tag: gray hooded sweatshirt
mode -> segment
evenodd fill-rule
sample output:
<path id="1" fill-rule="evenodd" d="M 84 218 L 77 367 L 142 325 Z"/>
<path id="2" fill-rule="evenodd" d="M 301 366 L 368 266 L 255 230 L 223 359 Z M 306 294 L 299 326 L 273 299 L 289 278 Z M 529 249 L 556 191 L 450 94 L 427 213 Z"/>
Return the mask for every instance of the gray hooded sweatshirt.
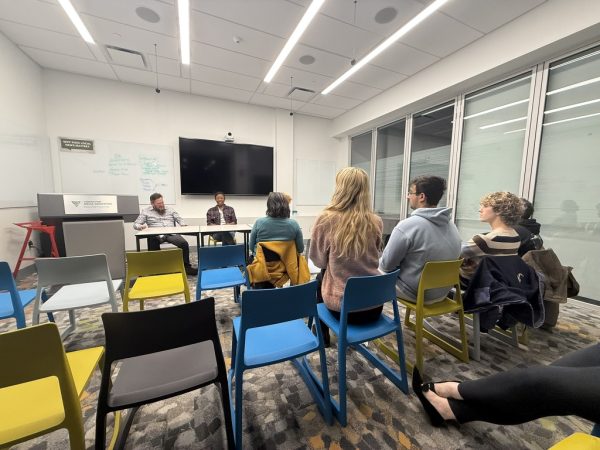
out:
<path id="1" fill-rule="evenodd" d="M 410 217 L 399 222 L 394 229 L 380 259 L 379 270 L 386 273 L 400 268 L 398 279 L 396 284 L 398 296 L 404 299 L 416 301 L 420 276 L 426 262 L 432 261 L 455 260 L 459 258 L 461 249 L 461 240 L 457 228 L 451 221 L 452 208 L 420 208 L 413 211 Z M 445 287 L 438 289 L 432 289 L 425 292 L 425 303 L 430 304 L 444 299 L 448 291 Z"/>

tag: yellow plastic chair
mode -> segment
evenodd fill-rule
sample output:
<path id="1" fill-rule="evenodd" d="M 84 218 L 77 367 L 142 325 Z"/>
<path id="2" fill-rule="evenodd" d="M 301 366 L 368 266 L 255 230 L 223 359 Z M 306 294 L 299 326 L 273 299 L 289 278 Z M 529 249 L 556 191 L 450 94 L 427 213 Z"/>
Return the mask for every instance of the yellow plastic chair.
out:
<path id="1" fill-rule="evenodd" d="M 11 446 L 62 428 L 68 429 L 70 449 L 85 449 L 85 444 L 82 414 L 79 398 L 104 353 L 104 347 L 97 347 L 65 353 L 57 326 L 53 322 L 0 334 L 0 355 L 2 355 L 2 368 L 0 372 L 0 447 Z"/>
<path id="2" fill-rule="evenodd" d="M 600 450 L 600 438 L 584 433 L 580 432 L 576 432 L 552 446 L 549 450 Z"/>
<path id="3" fill-rule="evenodd" d="M 439 261 L 426 263 L 420 279 L 416 304 L 405 299 L 397 298 L 406 308 L 404 325 L 415 331 L 416 345 L 416 360 L 414 365 L 407 361 L 406 363 L 411 372 L 415 365 L 423 374 L 423 341 L 424 337 L 441 348 L 464 362 L 469 362 L 468 345 L 462 300 L 460 291 L 459 270 L 463 259 L 454 261 Z M 430 331 L 425 328 L 424 319 L 451 313 L 458 313 L 460 329 L 461 347 L 457 346 L 439 334 Z M 442 301 L 428 305 L 424 303 L 425 290 L 442 287 L 455 287 L 456 291 L 454 299 L 447 298 Z M 387 355 L 398 361 L 398 354 L 379 340 L 376 345 Z M 414 310 L 416 317 L 414 323 L 410 321 L 410 315 Z"/>
<path id="4" fill-rule="evenodd" d="M 165 250 L 141 252 L 126 252 L 126 259 L 127 263 L 124 295 L 123 296 L 123 311 L 128 311 L 129 301 L 140 301 L 140 310 L 144 310 L 144 300 L 184 293 L 186 303 L 190 303 L 190 292 L 182 256 L 182 250 L 178 248 Z M 135 279 L 135 283 L 131 286 L 131 281 Z"/>

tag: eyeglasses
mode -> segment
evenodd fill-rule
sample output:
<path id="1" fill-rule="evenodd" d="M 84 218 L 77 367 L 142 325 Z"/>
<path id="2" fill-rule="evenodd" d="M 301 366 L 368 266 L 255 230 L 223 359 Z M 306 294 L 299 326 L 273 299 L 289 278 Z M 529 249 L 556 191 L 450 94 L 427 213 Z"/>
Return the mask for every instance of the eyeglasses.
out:
<path id="1" fill-rule="evenodd" d="M 419 195 L 419 193 L 415 192 L 411 192 L 409 191 L 407 195 L 409 196 L 412 195 Z"/>

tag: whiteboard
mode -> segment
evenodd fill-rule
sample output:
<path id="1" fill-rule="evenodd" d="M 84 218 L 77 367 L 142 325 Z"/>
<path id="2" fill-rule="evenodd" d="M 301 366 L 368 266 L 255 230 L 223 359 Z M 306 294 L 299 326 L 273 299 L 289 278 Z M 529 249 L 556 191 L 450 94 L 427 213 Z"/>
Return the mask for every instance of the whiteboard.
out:
<path id="1" fill-rule="evenodd" d="M 60 168 L 62 183 L 62 191 L 68 193 L 138 195 L 140 204 L 148 204 L 151 193 L 158 192 L 164 196 L 166 203 L 174 204 L 176 200 L 175 195 L 173 167 L 173 151 L 172 146 L 123 142 L 94 140 L 94 153 L 83 153 L 59 151 Z"/>
<path id="2" fill-rule="evenodd" d="M 53 192 L 52 168 L 51 161 L 49 141 L 48 137 L 20 135 L 0 135 L 0 159 L 3 163 L 3 170 L 0 179 L 0 191 L 2 195 L 0 199 L 0 208 L 21 207 L 37 206 L 37 192 Z"/>
<path id="3" fill-rule="evenodd" d="M 296 165 L 297 205 L 312 206 L 321 206 L 329 204 L 334 191 L 336 171 L 335 162 L 331 161 L 314 160 L 296 159 Z"/>

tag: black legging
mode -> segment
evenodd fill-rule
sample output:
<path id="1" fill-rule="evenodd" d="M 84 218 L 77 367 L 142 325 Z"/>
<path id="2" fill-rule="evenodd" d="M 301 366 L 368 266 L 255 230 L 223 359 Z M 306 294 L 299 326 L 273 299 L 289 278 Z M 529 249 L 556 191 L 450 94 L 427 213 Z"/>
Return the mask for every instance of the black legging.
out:
<path id="1" fill-rule="evenodd" d="M 504 425 L 520 424 L 546 416 L 575 415 L 600 424 L 600 343 L 590 347 L 570 353 L 548 366 L 538 366 L 522 369 L 514 369 L 477 380 L 461 382 L 458 386 L 458 390 L 463 400 L 448 399 L 451 408 L 458 422 L 482 421 Z"/>

